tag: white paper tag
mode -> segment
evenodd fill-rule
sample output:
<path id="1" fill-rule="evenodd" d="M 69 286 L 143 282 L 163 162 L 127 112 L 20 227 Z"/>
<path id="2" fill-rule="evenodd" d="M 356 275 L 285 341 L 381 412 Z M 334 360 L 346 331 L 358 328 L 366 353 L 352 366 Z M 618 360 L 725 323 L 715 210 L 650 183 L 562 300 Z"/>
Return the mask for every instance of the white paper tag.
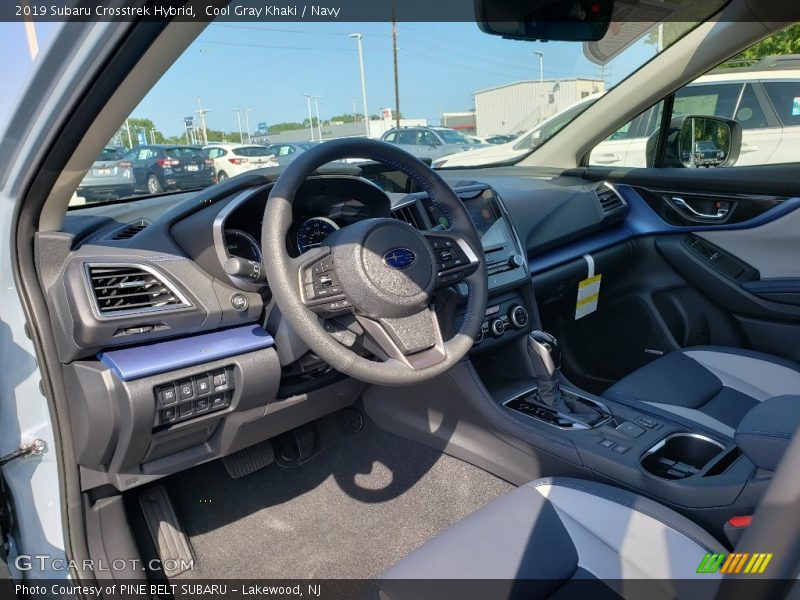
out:
<path id="1" fill-rule="evenodd" d="M 587 261 L 588 270 L 588 274 L 587 278 L 579 282 L 575 314 L 575 321 L 597 310 L 602 274 L 595 275 L 595 264 L 592 256 L 587 254 L 582 257 Z"/>

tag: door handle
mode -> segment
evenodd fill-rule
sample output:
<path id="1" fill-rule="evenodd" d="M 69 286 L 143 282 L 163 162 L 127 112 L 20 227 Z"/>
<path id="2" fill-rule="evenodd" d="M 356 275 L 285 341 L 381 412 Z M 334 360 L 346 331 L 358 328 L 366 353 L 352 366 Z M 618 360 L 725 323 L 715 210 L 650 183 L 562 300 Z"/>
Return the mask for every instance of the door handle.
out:
<path id="1" fill-rule="evenodd" d="M 722 220 L 727 216 L 730 211 L 730 205 L 720 206 L 712 213 L 706 213 L 697 210 L 682 198 L 677 196 L 672 196 L 671 201 L 674 206 L 688 218 L 697 218 L 705 220 Z"/>
<path id="2" fill-rule="evenodd" d="M 617 155 L 609 154 L 602 154 L 594 159 L 596 163 L 603 164 L 608 164 L 621 161 L 621 157 Z"/>

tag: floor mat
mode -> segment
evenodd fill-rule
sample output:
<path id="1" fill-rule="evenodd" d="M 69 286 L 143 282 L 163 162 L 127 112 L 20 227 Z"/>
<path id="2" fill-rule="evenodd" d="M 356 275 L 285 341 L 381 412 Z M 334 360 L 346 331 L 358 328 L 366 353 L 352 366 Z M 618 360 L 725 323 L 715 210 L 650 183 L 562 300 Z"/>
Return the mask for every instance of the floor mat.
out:
<path id="1" fill-rule="evenodd" d="M 190 541 L 195 555 L 195 569 L 184 573 L 179 578 L 373 578 L 415 548 L 461 518 L 514 487 L 480 469 L 429 448 L 381 431 L 369 422 L 363 430 L 343 438 L 309 462 L 290 470 L 276 464 L 239 479 L 230 479 L 219 460 L 176 475 L 164 482 Z"/>

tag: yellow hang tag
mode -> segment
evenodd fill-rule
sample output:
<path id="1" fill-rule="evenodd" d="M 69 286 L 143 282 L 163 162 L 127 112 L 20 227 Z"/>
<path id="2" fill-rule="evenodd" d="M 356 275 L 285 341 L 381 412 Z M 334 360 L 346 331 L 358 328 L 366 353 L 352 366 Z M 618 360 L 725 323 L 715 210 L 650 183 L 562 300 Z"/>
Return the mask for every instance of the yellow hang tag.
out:
<path id="1" fill-rule="evenodd" d="M 578 287 L 575 316 L 575 321 L 597 310 L 602 274 L 598 274 L 587 278 L 579 282 Z"/>

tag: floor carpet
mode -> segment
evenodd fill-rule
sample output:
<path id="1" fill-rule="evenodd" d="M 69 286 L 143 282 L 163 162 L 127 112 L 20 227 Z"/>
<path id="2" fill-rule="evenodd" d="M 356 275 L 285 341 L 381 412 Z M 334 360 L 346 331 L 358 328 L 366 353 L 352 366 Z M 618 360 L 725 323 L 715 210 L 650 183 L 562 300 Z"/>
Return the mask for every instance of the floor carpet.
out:
<path id="1" fill-rule="evenodd" d="M 273 464 L 241 479 L 230 479 L 219 460 L 176 475 L 164 482 L 195 553 L 195 569 L 184 573 L 179 578 L 373 578 L 415 548 L 466 515 L 512 489 L 511 485 L 480 469 L 432 449 L 382 431 L 368 422 L 362 431 L 345 436 L 305 464 L 290 469 Z"/>

